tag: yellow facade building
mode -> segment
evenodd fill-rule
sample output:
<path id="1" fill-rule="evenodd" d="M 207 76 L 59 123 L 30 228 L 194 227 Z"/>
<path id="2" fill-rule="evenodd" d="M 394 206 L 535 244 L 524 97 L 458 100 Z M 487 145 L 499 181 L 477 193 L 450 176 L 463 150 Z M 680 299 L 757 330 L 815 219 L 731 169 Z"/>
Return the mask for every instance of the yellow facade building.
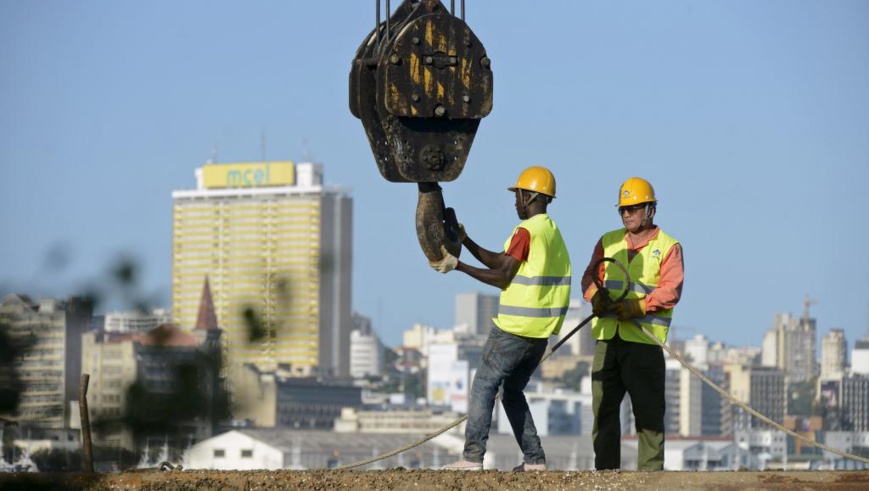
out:
<path id="1" fill-rule="evenodd" d="M 184 329 L 191 329 L 196 323 L 202 286 L 207 278 L 211 286 L 215 311 L 223 335 L 226 366 L 231 372 L 248 363 L 267 369 L 282 365 L 299 375 L 317 374 L 342 376 L 349 374 L 349 342 L 351 326 L 352 200 L 347 189 L 323 186 L 322 164 L 280 161 L 230 164 L 207 164 L 196 170 L 197 189 L 173 191 L 172 308 L 174 322 Z"/>

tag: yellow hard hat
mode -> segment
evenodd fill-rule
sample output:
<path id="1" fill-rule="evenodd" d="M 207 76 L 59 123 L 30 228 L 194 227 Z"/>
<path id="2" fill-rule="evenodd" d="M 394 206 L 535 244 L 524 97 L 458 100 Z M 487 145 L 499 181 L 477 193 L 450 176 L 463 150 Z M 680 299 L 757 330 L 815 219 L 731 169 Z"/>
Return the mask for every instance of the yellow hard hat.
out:
<path id="1" fill-rule="evenodd" d="M 518 189 L 522 189 L 540 193 L 555 199 L 556 187 L 556 182 L 554 176 L 550 170 L 541 166 L 531 166 L 524 170 L 519 176 L 515 185 L 507 190 L 514 191 Z"/>
<path id="2" fill-rule="evenodd" d="M 652 202 L 653 203 L 657 201 L 655 195 L 652 185 L 646 180 L 639 177 L 631 177 L 622 184 L 619 191 L 619 200 L 616 206 L 620 207 Z"/>

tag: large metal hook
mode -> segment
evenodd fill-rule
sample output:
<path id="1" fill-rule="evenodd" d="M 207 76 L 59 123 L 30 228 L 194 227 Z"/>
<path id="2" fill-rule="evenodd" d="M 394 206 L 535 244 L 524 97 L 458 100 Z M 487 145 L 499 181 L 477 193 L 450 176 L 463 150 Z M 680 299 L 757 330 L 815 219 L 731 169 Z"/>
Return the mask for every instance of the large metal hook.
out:
<path id="1" fill-rule="evenodd" d="M 416 217 L 416 226 L 418 241 L 425 255 L 429 261 L 438 261 L 443 258 L 442 245 L 449 253 L 458 258 L 461 252 L 461 243 L 459 235 L 458 224 L 454 210 L 445 206 L 441 187 L 435 182 L 418 183 L 419 190 Z"/>

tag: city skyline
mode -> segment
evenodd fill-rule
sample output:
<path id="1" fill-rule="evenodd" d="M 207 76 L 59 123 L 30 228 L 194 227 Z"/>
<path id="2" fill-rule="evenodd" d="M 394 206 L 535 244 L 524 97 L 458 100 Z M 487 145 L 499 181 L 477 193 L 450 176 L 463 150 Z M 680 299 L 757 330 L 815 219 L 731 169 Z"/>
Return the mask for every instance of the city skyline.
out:
<path id="1" fill-rule="evenodd" d="M 476 242 L 498 249 L 517 221 L 507 188 L 527 164 L 549 165 L 560 183 L 551 214 L 563 231 L 574 264 L 574 298 L 579 298 L 578 280 L 598 236 L 619 225 L 613 206 L 618 183 L 634 174 L 650 178 L 661 201 L 656 221 L 685 247 L 686 281 L 684 296 L 674 315 L 675 332 L 685 340 L 695 333 L 733 345 L 758 345 L 780 311 L 800 315 L 806 294 L 818 303 L 811 306 L 819 335 L 842 328 L 850 348 L 869 328 L 869 262 L 859 260 L 868 233 L 853 216 L 869 174 L 869 6 L 862 2 L 764 2 L 736 1 L 597 4 L 557 1 L 542 9 L 506 9 L 490 1 L 467 1 L 467 22 L 487 48 L 494 74 L 494 112 L 483 120 L 462 176 L 444 186 L 444 196 Z M 171 308 L 171 190 L 190 187 L 194 170 L 210 158 L 222 163 L 273 160 L 314 161 L 324 164 L 326 184 L 350 187 L 354 201 L 353 310 L 367 316 L 385 344 L 397 345 L 402 331 L 418 322 L 449 329 L 455 294 L 474 291 L 496 294 L 457 274 L 439 275 L 429 269 L 414 232 L 416 186 L 388 183 L 379 175 L 361 124 L 348 112 L 347 87 L 350 64 L 357 47 L 374 25 L 374 2 L 355 2 L 310 4 L 205 2 L 130 4 L 96 1 L 85 4 L 0 2 L 0 171 L 0 204 L 6 212 L 0 219 L 0 292 L 57 297 L 86 293 L 122 255 L 139 264 L 139 290 L 154 307 Z M 129 307 L 116 298 L 101 310 Z"/>

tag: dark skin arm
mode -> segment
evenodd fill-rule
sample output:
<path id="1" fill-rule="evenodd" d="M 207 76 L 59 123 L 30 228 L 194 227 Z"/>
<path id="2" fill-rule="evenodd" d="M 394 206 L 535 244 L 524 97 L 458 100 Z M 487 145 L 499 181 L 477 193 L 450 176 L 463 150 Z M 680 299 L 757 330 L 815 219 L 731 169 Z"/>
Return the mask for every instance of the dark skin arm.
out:
<path id="1" fill-rule="evenodd" d="M 474 257 L 489 269 L 482 269 L 474 267 L 459 261 L 457 265 L 456 270 L 463 272 L 480 281 L 503 290 L 509 286 L 518 271 L 520 264 L 515 258 L 502 252 L 498 253 L 490 251 L 481 247 L 472 240 L 466 237 L 462 244 Z"/>
<path id="2" fill-rule="evenodd" d="M 461 244 L 479 261 L 489 269 L 482 269 L 470 266 L 462 262 L 458 261 L 455 269 L 462 272 L 482 282 L 503 290 L 509 286 L 516 275 L 521 265 L 518 260 L 504 252 L 496 253 L 483 248 L 466 236 Z M 538 199 L 533 195 L 523 194 L 522 190 L 516 190 L 515 195 L 515 208 L 520 219 L 524 220 L 542 213 L 546 213 L 547 200 Z"/>

